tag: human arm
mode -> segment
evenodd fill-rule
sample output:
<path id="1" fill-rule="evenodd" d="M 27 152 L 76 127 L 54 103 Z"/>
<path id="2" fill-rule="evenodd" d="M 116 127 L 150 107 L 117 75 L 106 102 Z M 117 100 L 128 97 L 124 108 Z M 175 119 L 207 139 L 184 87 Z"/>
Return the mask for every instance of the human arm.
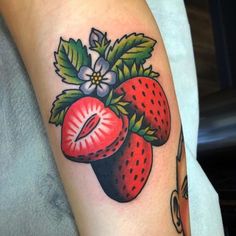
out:
<path id="1" fill-rule="evenodd" d="M 170 192 L 175 184 L 175 176 L 174 159 L 177 149 L 180 124 L 169 67 L 159 32 L 144 2 L 135 2 L 135 9 L 132 1 L 117 4 L 111 1 L 106 2 L 79 4 L 73 1 L 60 3 L 52 2 L 41 5 L 36 2 L 30 4 L 21 2 L 21 8 L 25 11 L 16 11 L 17 6 L 11 8 L 12 13 L 6 11 L 5 18 L 16 41 L 33 83 L 52 145 L 58 167 L 65 185 L 79 228 L 82 234 L 108 235 L 115 231 L 119 235 L 129 235 L 147 232 L 150 235 L 166 232 L 175 233 L 171 226 L 169 199 Z M 70 38 L 79 39 L 88 46 L 88 37 L 92 26 L 107 33 L 112 42 L 126 34 L 135 33 L 143 33 L 157 41 L 152 56 L 147 63 L 152 64 L 155 71 L 160 73 L 158 79 L 168 99 L 171 113 L 171 133 L 167 143 L 159 147 L 153 147 L 154 153 L 154 161 L 150 175 L 145 186 L 136 199 L 128 203 L 119 203 L 106 196 L 99 183 L 90 164 L 75 163 L 67 160 L 61 152 L 61 128 L 48 123 L 52 104 L 58 94 L 70 86 L 62 83 L 61 79 L 55 72 L 53 64 L 55 60 L 53 53 L 56 50 L 61 36 L 66 40 Z M 161 224 L 162 220 L 168 223 L 166 227 Z M 155 226 L 157 221 L 162 227 Z"/>

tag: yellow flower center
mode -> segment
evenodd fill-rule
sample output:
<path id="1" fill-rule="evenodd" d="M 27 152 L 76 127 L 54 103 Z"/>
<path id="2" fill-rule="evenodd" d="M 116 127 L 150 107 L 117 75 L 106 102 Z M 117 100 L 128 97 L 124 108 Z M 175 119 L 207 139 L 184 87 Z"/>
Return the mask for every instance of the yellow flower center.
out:
<path id="1" fill-rule="evenodd" d="M 100 72 L 93 72 L 93 73 L 91 77 L 91 81 L 93 85 L 94 84 L 99 85 L 103 77 L 102 76 Z"/>

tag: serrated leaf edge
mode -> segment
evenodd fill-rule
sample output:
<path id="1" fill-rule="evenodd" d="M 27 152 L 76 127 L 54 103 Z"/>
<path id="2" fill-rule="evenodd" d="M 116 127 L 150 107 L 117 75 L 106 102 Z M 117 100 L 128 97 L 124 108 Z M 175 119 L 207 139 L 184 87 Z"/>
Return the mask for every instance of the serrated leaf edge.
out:
<path id="1" fill-rule="evenodd" d="M 123 40 L 127 40 L 128 38 L 135 37 L 142 37 L 147 41 L 143 41 L 139 46 L 134 46 L 136 47 L 140 47 L 140 45 L 145 44 L 149 41 L 150 44 L 151 42 L 151 46 L 149 48 L 149 54 L 147 57 L 143 58 L 141 63 L 139 64 L 144 64 L 147 59 L 151 57 L 152 53 L 154 47 L 157 42 L 157 41 L 150 37 L 149 37 L 142 33 L 133 33 L 129 34 L 125 34 L 122 38 L 116 40 L 112 46 L 110 46 L 107 54 L 107 58 L 106 58 L 109 62 L 112 68 L 119 60 L 122 60 L 122 56 L 118 57 L 115 57 L 117 53 L 117 52 L 112 56 L 111 56 L 116 47 L 116 50 L 120 49 L 118 48 L 120 47 L 116 45 L 119 45 L 122 41 Z M 122 47 L 120 50 L 123 54 L 128 52 L 123 52 L 121 51 L 124 51 L 124 45 L 122 50 Z M 132 60 L 134 60 L 134 63 L 137 59 L 138 58 Z M 132 46 L 131 48 L 128 50 L 131 50 Z M 127 46 L 126 43 L 125 45 Z"/>
<path id="2" fill-rule="evenodd" d="M 115 72 L 117 73 L 118 77 L 118 81 L 120 82 L 117 86 L 123 82 L 132 78 L 141 76 L 146 77 L 153 78 L 151 79 L 157 80 L 157 79 L 160 75 L 159 73 L 152 70 L 152 66 L 151 65 L 145 69 L 143 65 L 138 65 L 135 63 L 134 63 L 130 66 L 126 65 L 126 64 L 124 61 L 122 64 L 122 67 L 117 67 Z"/>
<path id="3" fill-rule="evenodd" d="M 69 105 L 64 109 L 63 110 L 64 110 L 64 114 L 65 114 L 68 108 L 76 101 L 80 98 L 84 96 L 82 92 L 80 90 L 72 89 L 66 89 L 68 90 L 63 90 L 61 94 L 57 95 L 55 100 L 53 102 L 52 107 L 50 111 L 49 123 L 52 124 L 56 125 L 54 126 L 62 125 L 62 123 L 61 122 L 57 122 L 53 120 L 61 120 L 57 117 L 59 116 L 60 117 L 62 113 L 62 109 L 60 113 L 59 111 L 56 115 L 53 114 L 53 110 L 55 109 L 57 101 L 58 103 L 62 97 L 63 96 L 67 94 L 69 92 L 73 91 L 77 91 L 82 94 L 81 95 L 81 96 L 78 95 L 77 99 L 73 100 L 73 102 L 67 104 Z M 62 119 L 63 121 L 63 118 Z"/>
<path id="4" fill-rule="evenodd" d="M 89 64 L 86 65 L 89 67 L 91 67 L 91 55 L 88 53 L 87 46 L 82 44 L 82 42 L 79 38 L 77 41 L 70 37 L 68 41 L 60 37 L 60 41 L 57 49 L 54 53 L 54 58 L 55 60 L 53 64 L 54 64 L 56 74 L 61 78 L 63 83 L 70 84 L 79 85 L 84 81 L 80 81 L 80 80 L 78 77 L 76 82 L 68 82 L 65 76 L 63 76 L 60 72 L 61 69 L 60 68 L 61 65 L 59 64 L 57 56 L 59 57 L 60 46 L 61 47 L 63 47 L 66 52 L 66 49 L 63 43 L 67 43 L 69 44 L 71 42 L 76 43 L 80 42 L 81 45 L 83 50 L 86 50 L 87 56 L 88 56 Z M 72 68 L 74 68 L 74 70 L 78 72 L 79 71 L 72 63 L 69 58 L 68 59 L 69 63 L 70 63 Z M 68 57 L 68 55 L 66 56 Z"/>

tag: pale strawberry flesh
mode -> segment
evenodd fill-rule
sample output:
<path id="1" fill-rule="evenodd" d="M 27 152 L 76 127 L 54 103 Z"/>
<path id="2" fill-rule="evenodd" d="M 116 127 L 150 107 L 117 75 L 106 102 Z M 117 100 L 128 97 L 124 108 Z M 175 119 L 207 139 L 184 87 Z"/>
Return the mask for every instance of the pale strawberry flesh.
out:
<path id="1" fill-rule="evenodd" d="M 109 157 L 118 150 L 125 140 L 128 130 L 128 118 L 125 116 L 118 117 L 110 108 L 104 106 L 102 102 L 96 98 L 90 97 L 84 97 L 73 103 L 66 113 L 62 128 L 62 141 L 61 145 L 64 155 L 69 159 L 74 161 L 87 163 Z"/>

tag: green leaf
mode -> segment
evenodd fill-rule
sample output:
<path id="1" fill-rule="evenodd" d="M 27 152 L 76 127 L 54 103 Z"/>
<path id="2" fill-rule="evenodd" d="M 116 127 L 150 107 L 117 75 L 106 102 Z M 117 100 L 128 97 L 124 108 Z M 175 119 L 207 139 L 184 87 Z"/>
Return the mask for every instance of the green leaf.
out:
<path id="1" fill-rule="evenodd" d="M 128 66 L 124 63 L 123 66 L 123 71 L 125 79 L 125 80 L 129 78 L 130 78 L 130 71 Z"/>
<path id="2" fill-rule="evenodd" d="M 110 105 L 110 108 L 115 112 L 118 117 L 120 117 L 120 113 L 116 106 L 114 105 Z"/>
<path id="3" fill-rule="evenodd" d="M 120 101 L 124 96 L 125 95 L 120 95 L 120 96 L 115 98 L 111 100 L 110 104 L 115 104 L 119 102 L 120 102 Z"/>
<path id="4" fill-rule="evenodd" d="M 144 70 L 144 76 L 149 76 L 149 75 L 152 70 L 152 66 L 149 67 Z"/>
<path id="5" fill-rule="evenodd" d="M 134 63 L 131 69 L 131 76 L 134 77 L 138 75 L 138 72 L 136 63 Z"/>
<path id="6" fill-rule="evenodd" d="M 139 75 L 143 75 L 144 71 L 143 65 L 140 65 L 138 73 Z"/>
<path id="7" fill-rule="evenodd" d="M 135 123 L 136 119 L 136 113 L 134 113 L 130 120 L 129 129 L 130 127 L 131 131 Z"/>
<path id="8" fill-rule="evenodd" d="M 129 126 L 129 130 L 136 133 L 144 138 L 146 141 L 151 142 L 157 139 L 157 137 L 155 137 L 156 130 L 152 129 L 150 128 L 152 127 L 148 126 L 144 128 L 143 119 L 144 121 L 144 115 L 141 116 L 137 122 L 137 117 L 136 113 L 134 113 L 130 120 Z"/>
<path id="9" fill-rule="evenodd" d="M 147 135 L 154 135 L 156 132 L 156 130 L 149 130 L 148 132 L 147 130 Z"/>
<path id="10" fill-rule="evenodd" d="M 118 105 L 125 106 L 129 105 L 131 103 L 129 102 L 118 102 Z"/>
<path id="11" fill-rule="evenodd" d="M 111 102 L 113 95 L 113 90 L 111 90 L 105 103 L 106 106 L 109 106 Z"/>
<path id="12" fill-rule="evenodd" d="M 64 116 L 67 110 L 70 106 L 73 103 L 80 98 L 84 96 L 84 94 L 79 90 L 73 89 L 69 89 L 71 90 L 64 90 L 61 94 L 57 96 L 55 101 L 53 102 L 53 106 L 51 110 L 51 115 L 49 120 L 49 124 L 50 123 L 57 125 L 55 126 L 62 125 L 64 118 Z"/>
<path id="13" fill-rule="evenodd" d="M 143 114 L 140 119 L 137 121 L 132 129 L 132 131 L 137 132 L 139 131 L 142 125 L 142 123 L 144 118 Z"/>
<path id="14" fill-rule="evenodd" d="M 89 37 L 89 41 L 90 47 L 89 49 L 93 50 L 99 53 L 101 57 L 105 58 L 106 49 L 107 49 L 110 44 L 111 41 L 107 39 L 107 33 L 104 33 L 99 30 L 95 28 L 92 28 Z"/>
<path id="15" fill-rule="evenodd" d="M 135 62 L 131 65 L 126 65 L 127 64 L 122 61 L 122 62 L 119 68 L 117 67 L 116 66 L 116 71 L 114 70 L 112 70 L 118 74 L 118 80 L 119 78 L 118 84 L 120 84 L 124 81 L 135 77 L 138 76 L 144 76 L 155 79 L 156 78 L 159 76 L 159 73 L 152 71 L 152 67 L 151 64 L 148 68 L 144 68 L 143 65 L 137 65 Z"/>
<path id="16" fill-rule="evenodd" d="M 108 96 L 106 100 L 105 105 L 110 107 L 117 115 L 118 116 L 120 116 L 120 112 L 121 113 L 125 115 L 128 115 L 128 113 L 126 109 L 124 108 L 130 103 L 128 102 L 122 102 L 121 100 L 124 96 L 125 95 L 121 95 L 117 97 L 114 97 L 113 99 L 114 94 L 112 89 Z"/>
<path id="17" fill-rule="evenodd" d="M 150 58 L 155 44 L 156 42 L 155 40 L 148 37 L 143 34 L 139 34 L 133 33 L 129 35 L 126 35 L 120 39 L 116 40 L 116 41 L 112 47 L 110 47 L 107 55 L 107 59 L 109 62 L 112 69 L 112 70 L 116 70 L 116 67 L 120 67 L 121 66 L 123 60 L 127 65 L 131 65 L 135 62 L 139 65 L 145 63 L 146 59 Z"/>
<path id="18" fill-rule="evenodd" d="M 107 48 L 110 44 L 111 41 L 107 41 L 106 36 L 106 32 L 103 39 L 102 39 L 101 43 L 97 42 L 95 42 L 95 47 L 90 47 L 90 49 L 95 51 L 99 53 L 101 57 L 104 57 L 105 59 L 105 53 Z"/>
<path id="19" fill-rule="evenodd" d="M 152 71 L 149 75 L 149 77 L 154 78 L 156 78 L 160 76 L 161 75 L 157 72 Z"/>
<path id="20" fill-rule="evenodd" d="M 117 68 L 118 72 L 118 78 L 120 82 L 123 82 L 124 80 L 124 75 L 121 69 Z"/>
<path id="21" fill-rule="evenodd" d="M 157 138 L 157 137 L 146 135 L 144 135 L 144 139 L 149 142 L 151 142 L 158 139 Z"/>
<path id="22" fill-rule="evenodd" d="M 128 115 L 128 113 L 123 106 L 117 104 L 115 105 L 120 112 L 125 115 Z"/>
<path id="23" fill-rule="evenodd" d="M 144 134 L 146 134 L 150 128 L 148 127 L 144 128 L 146 129 L 141 129 L 137 132 L 142 136 L 144 136 Z"/>
<path id="24" fill-rule="evenodd" d="M 81 40 L 74 41 L 76 40 L 72 39 L 68 40 L 70 41 L 63 40 L 65 39 L 60 38 L 60 43 L 57 52 L 55 52 L 55 62 L 54 64 L 56 68 L 56 73 L 61 77 L 63 82 L 71 84 L 75 84 L 78 85 L 84 82 L 80 80 L 77 75 L 79 70 L 82 66 L 87 66 L 91 67 L 91 55 L 87 53 L 87 49 L 86 46 L 83 46 Z"/>

